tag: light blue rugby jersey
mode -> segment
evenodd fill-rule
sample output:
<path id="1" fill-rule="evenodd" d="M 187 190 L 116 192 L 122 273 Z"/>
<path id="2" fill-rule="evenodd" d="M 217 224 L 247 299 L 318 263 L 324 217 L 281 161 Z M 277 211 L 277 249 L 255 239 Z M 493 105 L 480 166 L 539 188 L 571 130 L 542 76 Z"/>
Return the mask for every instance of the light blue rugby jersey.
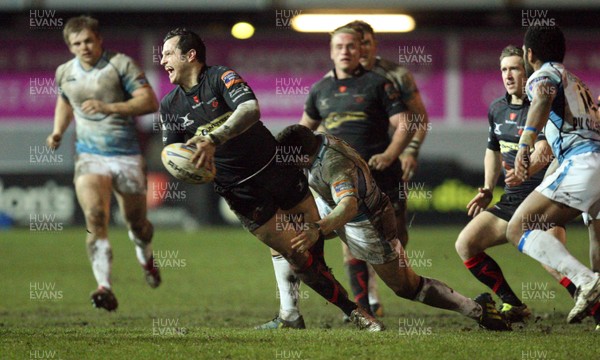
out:
<path id="1" fill-rule="evenodd" d="M 60 90 L 62 95 L 71 105 L 74 111 L 77 138 L 76 145 L 76 153 L 89 153 L 107 156 L 140 154 L 140 148 L 134 118 L 130 116 L 123 116 L 116 114 L 98 114 L 92 115 L 84 114 L 81 109 L 81 104 L 88 99 L 94 99 L 109 103 L 127 101 L 135 90 L 149 85 L 144 74 L 131 58 L 123 54 L 105 51 L 98 62 L 91 70 L 84 70 L 77 57 L 59 66 L 56 72 L 56 83 Z"/>
<path id="2" fill-rule="evenodd" d="M 527 82 L 526 91 L 528 98 L 532 100 L 536 87 L 546 79 L 556 86 L 558 92 L 553 102 L 548 122 L 545 127 L 544 131 L 548 142 L 551 146 L 554 154 L 561 163 L 570 157 L 579 154 L 591 152 L 600 152 L 600 119 L 598 119 L 597 107 L 587 86 L 575 75 L 567 71 L 561 63 L 549 62 L 542 65 L 540 69 L 533 73 Z"/>

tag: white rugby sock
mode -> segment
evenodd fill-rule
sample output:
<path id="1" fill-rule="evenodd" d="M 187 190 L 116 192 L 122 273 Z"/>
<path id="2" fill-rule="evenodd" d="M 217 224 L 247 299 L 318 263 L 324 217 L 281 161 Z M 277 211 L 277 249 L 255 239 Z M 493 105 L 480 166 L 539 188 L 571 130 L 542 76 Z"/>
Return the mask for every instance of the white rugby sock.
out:
<path id="1" fill-rule="evenodd" d="M 291 267 L 291 266 L 283 256 L 280 255 L 272 257 L 272 260 L 279 292 L 280 300 L 280 310 L 279 315 L 281 319 L 288 321 L 295 321 L 300 315 L 298 305 L 298 303 L 300 280 Z"/>
<path id="2" fill-rule="evenodd" d="M 556 270 L 568 278 L 578 287 L 595 279 L 594 274 L 591 270 L 579 262 L 576 258 L 572 256 L 560 241 L 550 234 L 541 230 L 532 230 L 527 232 L 521 237 L 518 247 L 519 251 Z"/>
<path id="3" fill-rule="evenodd" d="M 150 242 L 146 243 L 136 237 L 134 233 L 129 229 L 128 233 L 130 240 L 135 243 L 136 256 L 141 265 L 146 266 L 152 256 L 152 247 Z"/>
<path id="4" fill-rule="evenodd" d="M 367 264 L 368 270 L 368 274 L 369 278 L 368 283 L 368 292 L 369 304 L 372 305 L 377 304 L 381 304 L 378 289 L 377 278 L 376 273 L 373 268 L 370 264 Z"/>
<path id="5" fill-rule="evenodd" d="M 99 286 L 109 289 L 111 288 L 111 283 L 110 279 L 112 259 L 112 250 L 108 239 L 97 239 L 94 244 L 90 248 L 90 258 L 94 275 Z"/>
<path id="6" fill-rule="evenodd" d="M 482 311 L 481 306 L 473 300 L 466 297 L 449 287 L 445 284 L 435 279 L 422 277 L 422 286 L 420 290 L 416 295 L 414 300 L 435 307 L 448 310 L 455 311 L 470 318 L 477 320 L 481 315 Z"/>

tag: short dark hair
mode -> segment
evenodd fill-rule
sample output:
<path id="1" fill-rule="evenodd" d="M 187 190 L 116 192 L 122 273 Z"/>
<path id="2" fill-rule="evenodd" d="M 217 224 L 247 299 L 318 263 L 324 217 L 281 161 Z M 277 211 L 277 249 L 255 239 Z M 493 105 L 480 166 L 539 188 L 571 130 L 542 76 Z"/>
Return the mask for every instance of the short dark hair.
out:
<path id="1" fill-rule="evenodd" d="M 562 31 L 558 26 L 550 27 L 533 26 L 528 28 L 524 40 L 525 49 L 531 49 L 535 57 L 544 63 L 547 62 L 563 62 L 566 50 L 566 43 L 564 35 Z"/>
<path id="2" fill-rule="evenodd" d="M 182 53 L 186 53 L 192 49 L 196 50 L 198 62 L 206 63 L 206 47 L 202 39 L 197 34 L 192 31 L 185 28 L 175 28 L 167 33 L 163 41 L 164 42 L 174 37 L 179 36 L 179 40 L 177 46 L 181 51 Z"/>
<path id="3" fill-rule="evenodd" d="M 306 155 L 311 156 L 317 152 L 318 146 L 318 142 L 315 134 L 308 127 L 298 124 L 285 127 L 277 136 L 277 141 L 283 146 L 290 146 L 299 148 L 300 155 Z"/>
<path id="4" fill-rule="evenodd" d="M 349 27 L 362 34 L 371 34 L 374 38 L 374 31 L 371 25 L 364 21 L 360 20 L 355 20 L 343 26 L 345 27 Z"/>
<path id="5" fill-rule="evenodd" d="M 499 59 L 501 63 L 503 59 L 507 57 L 513 56 L 517 56 L 522 59 L 521 60 L 521 65 L 524 66 L 523 54 L 523 50 L 513 45 L 507 45 L 502 51 Z"/>
<path id="6" fill-rule="evenodd" d="M 89 16 L 81 15 L 81 16 L 70 18 L 66 23 L 63 29 L 63 37 L 66 44 L 70 47 L 69 38 L 70 34 L 74 33 L 77 34 L 85 29 L 89 30 L 98 36 L 99 36 L 99 24 L 98 20 Z"/>

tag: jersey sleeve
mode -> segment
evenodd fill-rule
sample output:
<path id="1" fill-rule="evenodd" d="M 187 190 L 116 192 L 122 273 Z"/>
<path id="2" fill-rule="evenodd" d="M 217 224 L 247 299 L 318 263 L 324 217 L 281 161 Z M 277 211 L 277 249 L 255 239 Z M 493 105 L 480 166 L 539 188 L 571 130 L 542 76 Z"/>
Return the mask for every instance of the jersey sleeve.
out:
<path id="1" fill-rule="evenodd" d="M 175 121 L 177 117 L 170 113 L 168 104 L 164 98 L 161 102 L 159 110 L 159 118 L 162 135 L 163 147 L 173 143 L 178 143 L 185 142 L 186 140 L 185 132 L 179 124 Z"/>
<path id="2" fill-rule="evenodd" d="M 527 80 L 526 87 L 526 93 L 529 100 L 532 101 L 534 96 L 537 92 L 538 87 L 543 84 L 549 84 L 558 87 L 561 82 L 561 77 L 560 73 L 556 70 L 550 69 L 540 69 L 532 74 L 532 76 Z"/>
<path id="3" fill-rule="evenodd" d="M 218 73 L 217 85 L 222 97 L 230 108 L 234 110 L 241 104 L 250 100 L 256 100 L 256 97 L 253 91 L 238 73 L 231 69 L 224 67 L 220 67 Z"/>
<path id="4" fill-rule="evenodd" d="M 386 79 L 385 83 L 378 87 L 378 98 L 381 102 L 389 118 L 394 115 L 407 110 L 406 105 L 402 102 L 400 93 L 398 89 L 391 82 Z"/>
<path id="5" fill-rule="evenodd" d="M 500 151 L 500 144 L 498 139 L 494 131 L 495 129 L 494 115 L 493 110 L 493 106 L 490 106 L 489 110 L 488 111 L 488 119 L 489 125 L 488 130 L 487 149 L 494 151 Z"/>
<path id="6" fill-rule="evenodd" d="M 58 91 L 60 95 L 63 99 L 69 103 L 70 103 L 69 99 L 62 89 L 62 80 L 64 76 L 64 72 L 66 67 L 64 64 L 58 67 L 55 73 L 55 83 L 58 89 Z"/>
<path id="7" fill-rule="evenodd" d="M 114 61 L 117 62 L 122 85 L 124 90 L 130 95 L 136 90 L 140 88 L 149 87 L 150 86 L 144 73 L 133 60 L 129 57 L 120 53 L 118 56 L 115 56 Z"/>
<path id="8" fill-rule="evenodd" d="M 329 184 L 332 198 L 337 205 L 343 198 L 351 196 L 354 197 L 358 197 L 357 180 L 356 167 L 343 156 L 342 156 L 337 153 L 330 153 L 327 157 L 324 164 L 326 166 L 326 170 L 323 174 L 323 180 Z"/>
<path id="9" fill-rule="evenodd" d="M 413 76 L 410 71 L 406 70 L 401 74 L 397 74 L 396 77 L 399 88 L 402 102 L 410 101 L 419 91 Z"/>
<path id="10" fill-rule="evenodd" d="M 319 112 L 316 104 L 318 91 L 316 87 L 317 86 L 313 86 L 309 92 L 309 93 L 304 105 L 304 110 L 308 116 L 312 119 L 317 121 L 321 121 L 323 119 L 322 118 Z"/>

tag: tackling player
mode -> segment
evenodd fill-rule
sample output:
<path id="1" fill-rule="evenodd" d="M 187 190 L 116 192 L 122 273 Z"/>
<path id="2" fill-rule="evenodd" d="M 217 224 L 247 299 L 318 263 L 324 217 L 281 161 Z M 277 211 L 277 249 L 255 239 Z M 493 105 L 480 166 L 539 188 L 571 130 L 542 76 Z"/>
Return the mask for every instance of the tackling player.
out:
<path id="1" fill-rule="evenodd" d="M 566 47 L 564 33 L 557 27 L 528 27 L 524 39 L 524 60 L 527 73 L 531 75 L 527 82 L 526 91 L 531 103 L 525 126 L 520 138 L 518 151 L 515 160 L 515 175 L 524 181 L 531 176 L 530 150 L 542 128 L 559 163 L 558 169 L 544 180 L 524 201 L 516 211 L 508 225 L 507 238 L 522 252 L 565 275 L 578 287 L 575 305 L 566 318 L 569 323 L 580 321 L 600 297 L 600 276 L 586 267 L 573 257 L 559 240 L 551 234 L 540 229 L 547 225 L 562 226 L 583 212 L 587 212 L 591 219 L 600 219 L 600 189 L 597 185 L 597 180 L 600 175 L 600 120 L 597 113 L 598 109 L 587 87 L 578 77 L 567 71 L 562 63 Z"/>
<path id="2" fill-rule="evenodd" d="M 290 214 L 302 215 L 304 223 L 313 223 L 319 219 L 314 200 L 308 188 L 306 177 L 297 169 L 289 166 L 281 166 L 275 161 L 277 142 L 260 120 L 260 113 L 255 95 L 245 81 L 233 70 L 223 66 L 206 66 L 206 47 L 198 35 L 186 29 L 178 28 L 169 32 L 164 39 L 161 64 L 168 73 L 170 82 L 178 86 L 162 99 L 160 106 L 164 145 L 184 141 L 198 148 L 191 160 L 198 166 L 216 167 L 215 191 L 224 198 L 246 228 L 261 241 L 284 256 L 291 263 L 301 280 L 326 299 L 337 306 L 355 322 L 359 328 L 375 331 L 383 331 L 383 325 L 347 298 L 346 292 L 333 276 L 326 265 L 320 249 L 323 242 L 322 237 L 315 247 L 292 248 L 291 239 L 296 236 L 295 225 L 290 221 L 279 221 Z"/>
<path id="3" fill-rule="evenodd" d="M 312 87 L 305 105 L 305 110 L 300 123 L 314 130 L 322 124 L 328 132 L 343 139 L 358 151 L 373 169 L 373 176 L 378 185 L 390 198 L 396 210 L 401 205 L 405 208 L 405 203 L 400 200 L 400 188 L 402 172 L 399 156 L 408 144 L 417 127 L 407 125 L 409 121 L 414 119 L 402 115 L 406 108 L 400 100 L 400 94 L 391 82 L 381 75 L 366 70 L 360 65 L 361 45 L 360 33 L 350 28 L 344 27 L 337 29 L 331 34 L 330 55 L 334 63 L 334 69 Z M 260 329 L 295 328 L 304 328 L 304 321 L 298 310 L 297 301 L 298 284 L 295 280 L 295 275 L 283 258 L 272 251 L 272 259 L 280 296 L 280 312 L 274 319 L 255 328 Z M 371 313 L 368 298 L 359 284 L 354 290 L 358 295 L 355 300 Z M 396 129 L 391 140 L 388 133 L 390 124 Z M 397 226 L 405 230 L 398 235 L 406 234 L 405 226 Z M 402 225 L 405 211 L 401 211 Z M 369 276 L 365 272 L 363 278 Z"/>
<path id="4" fill-rule="evenodd" d="M 307 170 L 310 187 L 320 196 L 316 199 L 321 219 L 312 226 L 302 231 L 291 241 L 293 248 L 308 248 L 318 240 L 320 234 L 328 235 L 334 232 L 346 243 L 356 257 L 371 264 L 377 273 L 393 292 L 400 297 L 419 302 L 438 308 L 455 311 L 479 322 L 480 326 L 490 330 L 507 331 L 510 327 L 496 309 L 490 294 L 483 294 L 477 297 L 475 301 L 465 297 L 438 280 L 419 276 L 412 270 L 396 232 L 394 210 L 388 196 L 379 189 L 371 174 L 369 167 L 360 154 L 343 141 L 333 136 L 320 133 L 315 134 L 308 128 L 298 124 L 284 129 L 277 137 L 282 146 L 298 149 L 300 154 L 306 155 L 293 163 L 298 166 Z M 406 134 L 405 138 L 409 139 L 410 134 Z"/>
<path id="5" fill-rule="evenodd" d="M 153 261 L 151 244 L 153 233 L 153 227 L 146 217 L 146 168 L 141 153 L 133 117 L 158 111 L 157 99 L 144 74 L 128 56 L 103 49 L 97 20 L 87 16 L 68 19 L 63 30 L 64 41 L 75 58 L 59 66 L 56 72 L 56 83 L 60 90 L 55 109 L 53 132 L 46 139 L 47 146 L 55 150 L 60 146 L 63 135 L 74 116 L 76 123 L 76 153 L 74 182 L 78 201 L 85 215 L 87 231 L 86 246 L 98 287 L 91 295 L 93 306 L 111 311 L 117 310 L 118 302 L 112 291 L 111 278 L 112 251 L 108 238 L 111 192 L 115 195 L 129 231 L 129 237 L 135 243 L 137 259 L 142 265 L 148 284 L 155 289 L 161 282 L 159 271 Z"/>

